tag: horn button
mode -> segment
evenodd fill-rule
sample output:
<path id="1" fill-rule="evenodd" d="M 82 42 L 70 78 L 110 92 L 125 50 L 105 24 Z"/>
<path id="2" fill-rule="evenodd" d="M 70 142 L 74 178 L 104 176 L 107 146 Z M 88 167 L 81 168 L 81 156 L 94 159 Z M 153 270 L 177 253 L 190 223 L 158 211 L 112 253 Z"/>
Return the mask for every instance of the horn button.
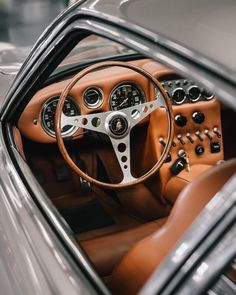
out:
<path id="1" fill-rule="evenodd" d="M 112 136 L 113 135 L 115 137 L 122 137 L 127 134 L 128 128 L 129 128 L 129 124 L 127 119 L 124 114 L 120 113 L 120 114 L 113 115 L 110 119 L 109 117 L 108 126 L 109 130 Z"/>

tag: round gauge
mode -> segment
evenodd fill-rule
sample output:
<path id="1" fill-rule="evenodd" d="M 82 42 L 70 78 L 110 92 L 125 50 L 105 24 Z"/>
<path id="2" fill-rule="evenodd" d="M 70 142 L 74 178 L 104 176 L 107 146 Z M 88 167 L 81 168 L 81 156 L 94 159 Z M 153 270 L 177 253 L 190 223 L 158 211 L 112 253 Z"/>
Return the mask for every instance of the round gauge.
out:
<path id="1" fill-rule="evenodd" d="M 59 98 L 60 97 L 54 97 L 48 101 L 44 104 L 41 112 L 41 122 L 44 129 L 49 135 L 51 135 L 55 136 L 55 117 L 56 109 Z M 69 98 L 67 100 L 66 98 L 63 108 L 63 113 L 68 116 L 75 116 L 80 114 L 80 111 L 77 105 Z M 76 131 L 78 128 L 74 126 L 68 125 L 69 126 L 64 126 L 62 129 L 62 136 L 69 135 Z"/>
<path id="2" fill-rule="evenodd" d="M 193 102 L 194 102 L 198 101 L 201 95 L 201 92 L 198 86 L 192 86 L 188 89 L 188 93 L 189 99 Z"/>
<path id="3" fill-rule="evenodd" d="M 213 98 L 214 96 L 212 93 L 205 89 L 202 90 L 202 95 L 205 99 L 209 100 Z"/>
<path id="4" fill-rule="evenodd" d="M 183 103 L 185 101 L 186 97 L 186 93 L 184 89 L 182 88 L 177 88 L 173 91 L 172 96 L 172 98 L 174 102 L 174 103 L 179 104 Z"/>
<path id="5" fill-rule="evenodd" d="M 83 95 L 83 99 L 86 106 L 92 109 L 95 108 L 99 107 L 102 104 L 103 100 L 103 96 L 102 91 L 98 88 L 92 87 L 94 88 L 90 88 L 86 89 Z"/>
<path id="6" fill-rule="evenodd" d="M 133 106 L 138 105 L 145 102 L 145 98 L 143 93 L 141 89 L 135 84 L 134 83 L 130 84 L 122 84 L 116 87 L 111 94 L 110 99 L 110 108 L 115 111 L 119 110 Z"/>

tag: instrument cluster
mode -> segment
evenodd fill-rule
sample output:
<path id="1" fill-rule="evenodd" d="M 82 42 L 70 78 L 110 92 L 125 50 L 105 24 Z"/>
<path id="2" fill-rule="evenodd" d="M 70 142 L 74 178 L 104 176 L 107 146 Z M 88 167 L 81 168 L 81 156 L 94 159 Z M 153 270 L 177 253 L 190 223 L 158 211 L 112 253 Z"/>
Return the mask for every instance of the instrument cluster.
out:
<path id="1" fill-rule="evenodd" d="M 165 80 L 161 82 L 162 85 L 168 94 L 171 99 L 172 103 L 175 105 L 180 105 L 186 103 L 194 103 L 200 101 L 206 101 L 210 100 L 214 98 L 214 95 L 210 92 L 205 89 L 202 88 L 197 85 L 192 81 L 185 79 L 174 79 L 170 80 Z"/>
<path id="2" fill-rule="evenodd" d="M 195 103 L 199 101 L 208 101 L 214 98 L 214 95 L 206 90 L 201 88 L 192 81 L 185 79 L 167 79 L 160 82 L 168 94 L 171 100 L 173 105 L 181 105 L 187 103 Z M 108 108 L 113 111 L 117 111 L 123 109 L 143 103 L 146 101 L 145 95 L 140 85 L 131 81 L 127 81 L 116 85 L 110 93 L 108 99 Z M 59 97 L 54 97 L 45 102 L 41 111 L 41 124 L 43 128 L 48 135 L 55 136 L 54 121 L 56 108 Z M 97 109 L 104 103 L 104 92 L 98 87 L 92 86 L 85 89 L 82 95 L 82 102 L 87 108 L 95 111 Z M 73 116 L 80 115 L 80 108 L 77 102 L 72 97 L 68 97 L 65 103 L 63 110 L 64 114 L 68 116 Z M 78 130 L 71 126 L 65 126 L 62 131 L 62 136 L 68 136 L 72 135 Z M 156 96 L 158 97 L 160 93 L 156 90 Z"/>
<path id="3" fill-rule="evenodd" d="M 115 87 L 111 92 L 109 99 L 109 104 L 110 110 L 116 111 L 143 103 L 146 101 L 144 93 L 140 86 L 133 82 L 123 82 L 120 84 L 115 86 Z M 103 103 L 104 97 L 103 93 L 101 89 L 97 87 L 91 87 L 86 90 L 83 95 L 83 101 L 88 108 L 93 109 L 98 108 Z"/>
<path id="4" fill-rule="evenodd" d="M 132 82 L 123 82 L 120 84 L 116 85 L 110 94 L 108 104 L 110 110 L 115 111 L 119 110 L 140 104 L 146 101 L 144 93 L 140 86 L 136 83 Z M 52 97 L 44 103 L 41 112 L 41 124 L 45 132 L 49 135 L 55 137 L 55 127 L 54 127 L 56 107 L 58 102 L 59 97 Z M 96 87 L 88 87 L 84 92 L 82 96 L 82 103 L 88 108 L 93 110 L 97 109 L 101 106 L 104 101 L 104 96 L 103 92 L 100 88 Z M 68 97 L 64 104 L 63 113 L 68 116 L 75 116 L 81 114 L 79 105 L 72 97 Z M 71 126 L 65 126 L 62 130 L 62 136 L 71 136 L 78 130 Z"/>

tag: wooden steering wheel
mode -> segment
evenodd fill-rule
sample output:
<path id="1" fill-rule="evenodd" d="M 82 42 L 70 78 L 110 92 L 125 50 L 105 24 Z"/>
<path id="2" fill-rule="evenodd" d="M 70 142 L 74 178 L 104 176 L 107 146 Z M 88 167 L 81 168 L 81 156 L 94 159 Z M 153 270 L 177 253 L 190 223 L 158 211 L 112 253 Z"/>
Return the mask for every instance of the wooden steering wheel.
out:
<path id="1" fill-rule="evenodd" d="M 68 84 L 62 92 L 57 105 L 55 120 L 55 127 L 57 143 L 60 151 L 65 160 L 72 169 L 81 177 L 90 183 L 104 188 L 113 189 L 124 188 L 138 184 L 146 180 L 158 171 L 166 159 L 170 150 L 173 137 L 173 119 L 172 106 L 168 96 L 158 80 L 154 78 L 151 74 L 139 67 L 123 62 L 107 61 L 91 66 L 83 70 L 74 77 Z M 156 99 L 137 105 L 133 106 L 117 111 L 109 111 L 85 115 L 81 115 L 70 117 L 63 114 L 63 106 L 66 99 L 70 93 L 74 85 L 84 76 L 93 71 L 114 66 L 124 67 L 135 71 L 149 79 L 154 86 L 160 91 L 161 95 Z M 96 132 L 104 133 L 109 137 L 119 163 L 123 176 L 121 183 L 106 183 L 93 178 L 86 174 L 77 166 L 69 155 L 65 147 L 60 129 L 67 125 L 78 127 Z M 153 112 L 160 107 L 165 107 L 168 118 L 168 134 L 166 144 L 161 156 L 156 163 L 150 170 L 140 177 L 136 178 L 131 174 L 130 143 L 130 133 L 133 127 Z"/>

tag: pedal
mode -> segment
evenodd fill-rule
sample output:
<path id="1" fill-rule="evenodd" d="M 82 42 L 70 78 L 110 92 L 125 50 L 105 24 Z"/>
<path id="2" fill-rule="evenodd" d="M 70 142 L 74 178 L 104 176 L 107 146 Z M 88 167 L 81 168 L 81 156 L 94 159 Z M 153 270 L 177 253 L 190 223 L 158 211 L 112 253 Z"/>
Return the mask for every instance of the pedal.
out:
<path id="1" fill-rule="evenodd" d="M 92 193 L 91 184 L 81 177 L 79 177 L 81 187 L 81 191 L 83 195 L 90 195 L 88 194 Z M 85 162 L 80 159 L 81 160 L 77 161 L 77 165 L 83 172 L 87 174 L 87 170 L 86 167 Z"/>

